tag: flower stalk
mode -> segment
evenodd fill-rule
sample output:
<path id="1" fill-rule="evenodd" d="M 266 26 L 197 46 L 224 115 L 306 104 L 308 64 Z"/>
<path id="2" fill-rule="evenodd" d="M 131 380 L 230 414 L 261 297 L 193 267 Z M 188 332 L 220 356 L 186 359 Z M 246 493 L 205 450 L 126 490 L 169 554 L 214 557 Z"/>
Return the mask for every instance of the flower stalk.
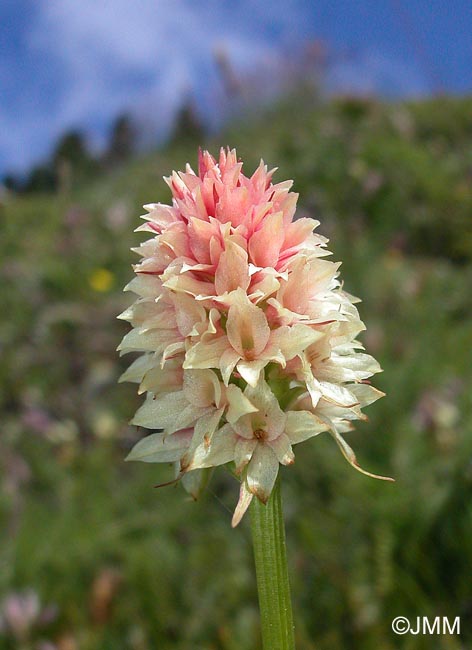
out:
<path id="1" fill-rule="evenodd" d="M 294 631 L 286 549 L 285 534 L 281 497 L 280 481 L 278 478 L 266 506 L 257 499 L 253 499 L 250 508 L 251 524 L 259 600 L 263 646 L 264 650 L 295 650 Z"/>

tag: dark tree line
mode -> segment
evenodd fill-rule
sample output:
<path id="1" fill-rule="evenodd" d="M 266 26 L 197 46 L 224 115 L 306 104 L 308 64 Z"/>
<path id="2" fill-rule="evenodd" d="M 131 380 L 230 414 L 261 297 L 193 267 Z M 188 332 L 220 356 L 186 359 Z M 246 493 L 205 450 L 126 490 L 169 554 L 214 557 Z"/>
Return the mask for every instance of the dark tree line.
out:
<path id="1" fill-rule="evenodd" d="M 49 159 L 32 167 L 26 175 L 6 174 L 3 179 L 4 188 L 16 193 L 53 192 L 67 191 L 73 185 L 92 177 L 98 173 L 112 169 L 124 163 L 137 153 L 140 135 L 138 126 L 129 114 L 123 113 L 116 118 L 112 124 L 107 144 L 103 153 L 98 156 L 92 152 L 82 131 L 74 129 L 66 132 L 59 139 Z M 174 144 L 181 142 L 197 141 L 203 136 L 203 128 L 191 101 L 186 100 L 177 114 L 169 143 Z"/>
<path id="2" fill-rule="evenodd" d="M 122 114 L 113 122 L 105 152 L 101 156 L 97 156 L 91 151 L 86 138 L 82 131 L 74 129 L 65 132 L 59 139 L 48 160 L 32 167 L 30 171 L 23 177 L 7 173 L 3 180 L 4 186 L 9 190 L 20 193 L 41 192 L 52 192 L 70 187 L 72 183 L 85 179 L 100 171 L 114 166 L 127 160 L 135 152 L 137 131 L 131 118 L 128 114 Z"/>

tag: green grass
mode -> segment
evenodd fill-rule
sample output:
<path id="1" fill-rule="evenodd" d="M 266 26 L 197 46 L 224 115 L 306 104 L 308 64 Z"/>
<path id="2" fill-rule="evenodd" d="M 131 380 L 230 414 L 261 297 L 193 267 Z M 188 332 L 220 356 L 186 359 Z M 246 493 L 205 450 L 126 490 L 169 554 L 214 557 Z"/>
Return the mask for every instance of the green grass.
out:
<path id="1" fill-rule="evenodd" d="M 472 337 L 471 100 L 444 99 L 414 104 L 386 105 L 371 101 L 342 100 L 312 108 L 300 98 L 291 98 L 267 113 L 233 125 L 209 146 L 236 145 L 249 173 L 261 156 L 272 166 L 279 165 L 278 179 L 293 178 L 300 194 L 300 213 L 321 219 L 320 232 L 329 236 L 335 259 L 342 259 L 346 289 L 364 299 L 359 309 L 368 329 L 362 340 L 385 369 L 375 382 L 388 396 L 368 409 L 369 422 L 360 424 L 349 437 L 362 465 L 375 472 L 394 475 L 396 484 L 378 482 L 351 471 L 328 436 L 314 439 L 300 446 L 295 466 L 282 472 L 298 646 L 299 650 L 460 649 L 472 643 L 470 584 L 472 549 L 472 409 L 470 352 Z M 122 169 L 75 188 L 66 196 L 40 195 L 7 199 L 0 209 L 2 294 L 0 400 L 2 410 L 0 520 L 0 593 L 33 588 L 44 602 L 58 605 L 57 619 L 31 634 L 32 643 L 51 638 L 60 650 L 248 650 L 259 645 L 257 601 L 248 523 L 232 531 L 230 521 L 238 486 L 225 470 L 217 471 L 202 502 L 192 503 L 180 488 L 152 489 L 171 474 L 167 468 L 122 462 L 137 433 L 127 425 L 139 401 L 132 386 L 115 384 L 126 363 L 114 351 L 127 327 L 114 318 L 130 300 L 120 289 L 131 277 L 133 235 L 143 203 L 170 199 L 160 176 L 195 160 L 197 152 L 182 146 L 138 158 Z M 462 616 L 462 637 L 394 637 L 390 621 L 399 616 Z M 17 642 L 0 633 L 0 650 L 19 648 Z"/>

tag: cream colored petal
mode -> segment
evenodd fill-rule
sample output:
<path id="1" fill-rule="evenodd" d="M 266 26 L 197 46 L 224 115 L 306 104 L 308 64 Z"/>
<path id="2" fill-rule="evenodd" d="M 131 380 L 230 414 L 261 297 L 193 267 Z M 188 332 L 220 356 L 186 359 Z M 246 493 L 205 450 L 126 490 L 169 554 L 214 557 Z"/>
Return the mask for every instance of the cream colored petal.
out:
<path id="1" fill-rule="evenodd" d="M 183 432 L 177 432 L 172 435 L 163 434 L 163 432 L 155 433 L 145 437 L 136 444 L 126 458 L 127 461 L 160 462 L 174 462 L 179 460 L 185 452 L 190 442 L 192 435 L 192 430 Z"/>
<path id="2" fill-rule="evenodd" d="M 266 445 L 259 443 L 248 466 L 247 475 L 247 483 L 249 491 L 256 496 L 264 503 L 267 503 L 275 482 L 278 472 L 279 466 L 279 462 L 273 450 Z"/>
<path id="3" fill-rule="evenodd" d="M 311 370 L 307 364 L 303 363 L 302 375 L 305 382 L 311 399 L 313 408 L 316 408 L 322 396 L 320 385 L 318 380 L 314 378 Z"/>
<path id="4" fill-rule="evenodd" d="M 127 382 L 140 383 L 145 375 L 156 363 L 155 358 L 153 354 L 145 354 L 138 357 L 119 378 L 119 382 Z"/>
<path id="5" fill-rule="evenodd" d="M 280 284 L 274 274 L 266 272 L 262 274 L 258 274 L 257 278 L 254 278 L 251 284 L 248 292 L 252 299 L 257 303 L 275 293 L 279 288 Z"/>
<path id="6" fill-rule="evenodd" d="M 190 369 L 183 372 L 183 391 L 188 402 L 196 406 L 205 407 L 213 405 L 219 402 L 221 395 L 221 386 L 217 376 L 212 370 L 206 369 L 202 369 L 196 370 Z"/>
<path id="7" fill-rule="evenodd" d="M 241 358 L 238 352 L 237 352 L 231 347 L 224 351 L 220 359 L 219 366 L 224 384 L 228 386 L 229 382 L 235 366 L 240 359 Z"/>
<path id="8" fill-rule="evenodd" d="M 357 382 L 367 379 L 376 373 L 381 372 L 380 366 L 376 360 L 369 355 L 361 353 L 356 353 L 351 349 L 348 354 L 338 354 L 334 350 L 327 364 L 326 374 L 326 378 L 329 382 L 329 373 L 332 373 L 334 381 L 338 381 L 338 376 L 343 381 L 353 381 Z"/>
<path id="9" fill-rule="evenodd" d="M 252 304 L 244 291 L 239 288 L 232 294 L 233 298 L 232 303 L 228 311 L 227 328 L 227 333 L 228 339 L 232 346 L 241 356 L 249 359 L 257 357 L 264 349 L 269 339 L 270 331 L 264 312 L 258 307 Z"/>
<path id="10" fill-rule="evenodd" d="M 241 483 L 239 500 L 232 518 L 232 528 L 236 527 L 240 522 L 242 518 L 247 510 L 253 498 L 253 494 L 247 489 L 246 481 L 244 479 Z"/>
<path id="11" fill-rule="evenodd" d="M 164 327 L 168 328 L 173 326 L 172 319 L 172 305 L 166 305 L 162 307 L 160 302 L 156 303 L 154 298 L 142 298 L 137 300 L 134 304 L 129 307 L 116 318 L 127 321 L 132 323 L 133 327 L 139 327 L 143 328 L 144 324 L 146 329 L 150 329 L 149 324 L 151 320 L 154 324 L 154 327 Z M 172 324 L 168 324 L 170 319 Z"/>
<path id="12" fill-rule="evenodd" d="M 235 446 L 234 461 L 236 466 L 235 470 L 238 475 L 249 462 L 258 443 L 257 439 L 254 438 L 250 439 L 243 438 L 239 438 Z"/>
<path id="13" fill-rule="evenodd" d="M 273 335 L 286 361 L 293 359 L 297 355 L 304 351 L 311 345 L 323 337 L 323 333 L 307 325 L 301 324 L 297 324 L 290 327 L 286 326 L 279 328 L 279 330 L 274 330 Z"/>
<path id="14" fill-rule="evenodd" d="M 341 406 L 330 402 L 322 398 L 320 400 L 316 409 L 316 414 L 324 421 L 329 423 L 344 420 L 349 420 L 366 419 L 366 415 L 363 415 L 359 405 L 351 407 Z"/>
<path id="15" fill-rule="evenodd" d="M 226 390 L 226 395 L 229 405 L 226 415 L 227 421 L 232 424 L 248 413 L 257 412 L 257 407 L 253 405 L 251 401 L 247 398 L 239 387 L 231 383 Z"/>
<path id="16" fill-rule="evenodd" d="M 174 366 L 173 368 L 169 362 L 169 366 L 162 368 L 159 366 L 155 366 L 146 372 L 140 385 L 138 392 L 140 394 L 147 392 L 153 393 L 155 395 L 162 393 L 167 393 L 173 391 L 181 390 L 182 386 L 182 371 L 180 367 L 176 367 L 174 361 Z"/>
<path id="17" fill-rule="evenodd" d="M 139 275 L 131 280 L 125 287 L 123 291 L 131 291 L 139 296 L 156 298 L 162 292 L 162 282 L 157 276 L 143 275 Z"/>
<path id="18" fill-rule="evenodd" d="M 209 481 L 211 473 L 211 468 L 206 468 L 187 472 L 181 477 L 181 482 L 187 493 L 191 495 L 194 500 L 198 499 L 206 487 Z"/>
<path id="19" fill-rule="evenodd" d="M 211 296 L 214 292 L 214 287 L 213 283 L 199 280 L 192 278 L 189 274 L 185 273 L 180 275 L 170 275 L 162 285 L 173 291 L 183 293 L 198 298 Z"/>
<path id="20" fill-rule="evenodd" d="M 182 429 L 191 425 L 199 417 L 206 414 L 207 410 L 190 405 L 186 399 L 182 391 L 178 391 L 158 396 L 154 399 L 150 395 L 138 410 L 132 422 L 135 425 L 151 429 L 164 429 L 169 433 Z"/>
<path id="21" fill-rule="evenodd" d="M 357 399 L 348 389 L 351 385 L 347 387 L 324 381 L 320 381 L 319 385 L 323 398 L 327 401 L 338 406 L 349 407 L 357 406 L 359 403 Z"/>
<path id="22" fill-rule="evenodd" d="M 185 345 L 184 341 L 178 341 L 180 342 L 171 343 L 165 347 L 162 353 L 161 368 L 163 368 L 167 361 L 175 358 L 182 354 L 185 350 Z"/>
<path id="23" fill-rule="evenodd" d="M 366 406 L 374 402 L 386 394 L 379 390 L 368 384 L 348 384 L 349 391 L 356 397 L 362 407 Z"/>
<path id="24" fill-rule="evenodd" d="M 308 439 L 328 429 L 327 425 L 314 415 L 307 411 L 288 411 L 285 430 L 292 444 L 296 444 Z"/>
<path id="25" fill-rule="evenodd" d="M 241 417 L 232 425 L 234 429 L 240 437 L 250 440 L 254 440 L 254 426 L 252 414 L 248 414 Z"/>
<path id="26" fill-rule="evenodd" d="M 336 350 L 332 356 L 334 362 L 339 364 L 356 372 L 362 371 L 369 372 L 369 376 L 376 373 L 381 372 L 380 364 L 370 355 L 362 353 L 338 354 Z"/>
<path id="27" fill-rule="evenodd" d="M 276 456 L 279 462 L 284 465 L 288 465 L 293 464 L 295 459 L 293 451 L 291 446 L 291 442 L 287 434 L 283 433 L 276 438 L 272 440 L 268 440 L 266 444 L 272 449 Z"/>
<path id="28" fill-rule="evenodd" d="M 194 427 L 193 437 L 187 453 L 182 461 L 182 465 L 185 466 L 190 463 L 197 448 L 202 444 L 208 448 L 211 444 L 212 438 L 220 422 L 223 411 L 223 409 L 215 409 L 199 418 Z"/>
<path id="29" fill-rule="evenodd" d="M 243 379 L 251 386 L 255 387 L 259 380 L 261 373 L 262 369 L 267 365 L 268 361 L 265 359 L 260 359 L 253 361 L 248 361 L 242 360 L 237 363 L 237 369 Z"/>
<path id="30" fill-rule="evenodd" d="M 194 435 L 202 438 L 203 443 L 208 446 L 211 445 L 212 438 L 220 423 L 225 408 L 219 408 L 210 413 L 206 416 L 201 417 L 195 426 Z"/>
<path id="31" fill-rule="evenodd" d="M 238 437 L 230 425 L 227 424 L 214 434 L 211 440 L 211 443 L 208 447 L 205 443 L 201 443 L 196 449 L 188 465 L 182 467 L 183 472 L 195 469 L 221 465 L 234 460 L 234 450 Z"/>
<path id="32" fill-rule="evenodd" d="M 255 386 L 249 385 L 245 390 L 245 395 L 258 409 L 261 414 L 261 418 L 265 424 L 263 428 L 268 432 L 268 441 L 277 438 L 284 430 L 286 422 L 286 415 L 281 409 L 277 399 L 271 390 L 269 385 L 265 381 L 261 381 Z"/>
<path id="33" fill-rule="evenodd" d="M 221 356 L 229 346 L 227 336 L 222 336 L 205 342 L 201 341 L 197 343 L 187 350 L 183 367 L 185 369 L 190 369 L 219 368 Z"/>
<path id="34" fill-rule="evenodd" d="M 188 403 L 182 391 L 171 393 L 167 393 L 156 398 L 149 394 L 144 403 L 138 410 L 131 423 L 143 427 L 156 429 L 160 428 L 164 429 L 171 424 L 175 416 L 179 414 L 188 404 Z"/>
<path id="35" fill-rule="evenodd" d="M 206 320 L 206 311 L 203 306 L 199 303 L 191 296 L 182 293 L 173 295 L 172 299 L 175 311 L 176 324 L 181 335 L 186 336 L 193 335 L 196 323 L 204 323 Z"/>
<path id="36" fill-rule="evenodd" d="M 173 330 L 167 330 L 159 329 L 148 331 L 143 333 L 138 329 L 132 329 L 123 339 L 117 349 L 121 354 L 125 354 L 129 352 L 138 351 L 160 352 L 168 345 L 176 341 L 177 336 Z"/>

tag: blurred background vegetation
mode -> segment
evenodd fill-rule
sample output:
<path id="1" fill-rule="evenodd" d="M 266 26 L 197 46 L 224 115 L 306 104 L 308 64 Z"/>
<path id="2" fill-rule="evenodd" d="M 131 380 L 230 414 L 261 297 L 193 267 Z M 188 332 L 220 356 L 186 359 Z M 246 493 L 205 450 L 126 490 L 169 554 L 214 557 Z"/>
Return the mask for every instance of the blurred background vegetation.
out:
<path id="1" fill-rule="evenodd" d="M 144 203 L 170 200 L 161 175 L 195 162 L 199 143 L 216 152 L 221 145 L 236 146 L 249 174 L 261 158 L 280 169 L 276 179 L 293 178 L 300 197 L 298 215 L 319 218 L 321 233 L 329 237 L 334 260 L 341 260 L 346 290 L 364 299 L 359 311 L 368 328 L 362 340 L 384 369 L 375 382 L 388 396 L 368 409 L 369 422 L 358 424 L 349 440 L 366 469 L 396 477 L 396 484 L 377 482 L 352 471 L 327 435 L 302 444 L 294 467 L 282 473 L 298 648 L 302 650 L 466 649 L 472 645 L 472 435 L 471 352 L 472 340 L 472 100 L 447 98 L 391 103 L 346 96 L 319 102 L 302 90 L 278 100 L 274 105 L 232 120 L 218 136 L 206 136 L 188 104 L 183 107 L 168 145 L 158 150 L 136 155 L 134 125 L 126 114 L 116 118 L 106 151 L 99 159 L 91 155 L 80 132 L 65 133 L 47 162 L 22 179 L 6 177 L 0 204 L 0 273 L 2 288 L 0 402 L 2 415 L 0 517 L 0 650 L 246 650 L 259 647 L 257 599 L 248 521 L 233 531 L 229 525 L 237 494 L 237 483 L 223 470 L 217 471 L 202 501 L 192 503 L 181 488 L 152 488 L 170 476 L 170 468 L 122 462 L 139 433 L 127 424 L 139 403 L 134 386 L 116 384 L 129 359 L 119 360 L 115 350 L 127 326 L 114 318 L 131 300 L 121 289 L 132 277 L 130 248 L 143 238 L 133 233 Z M 393 636 L 390 621 L 397 616 L 461 616 L 461 636 Z"/>

